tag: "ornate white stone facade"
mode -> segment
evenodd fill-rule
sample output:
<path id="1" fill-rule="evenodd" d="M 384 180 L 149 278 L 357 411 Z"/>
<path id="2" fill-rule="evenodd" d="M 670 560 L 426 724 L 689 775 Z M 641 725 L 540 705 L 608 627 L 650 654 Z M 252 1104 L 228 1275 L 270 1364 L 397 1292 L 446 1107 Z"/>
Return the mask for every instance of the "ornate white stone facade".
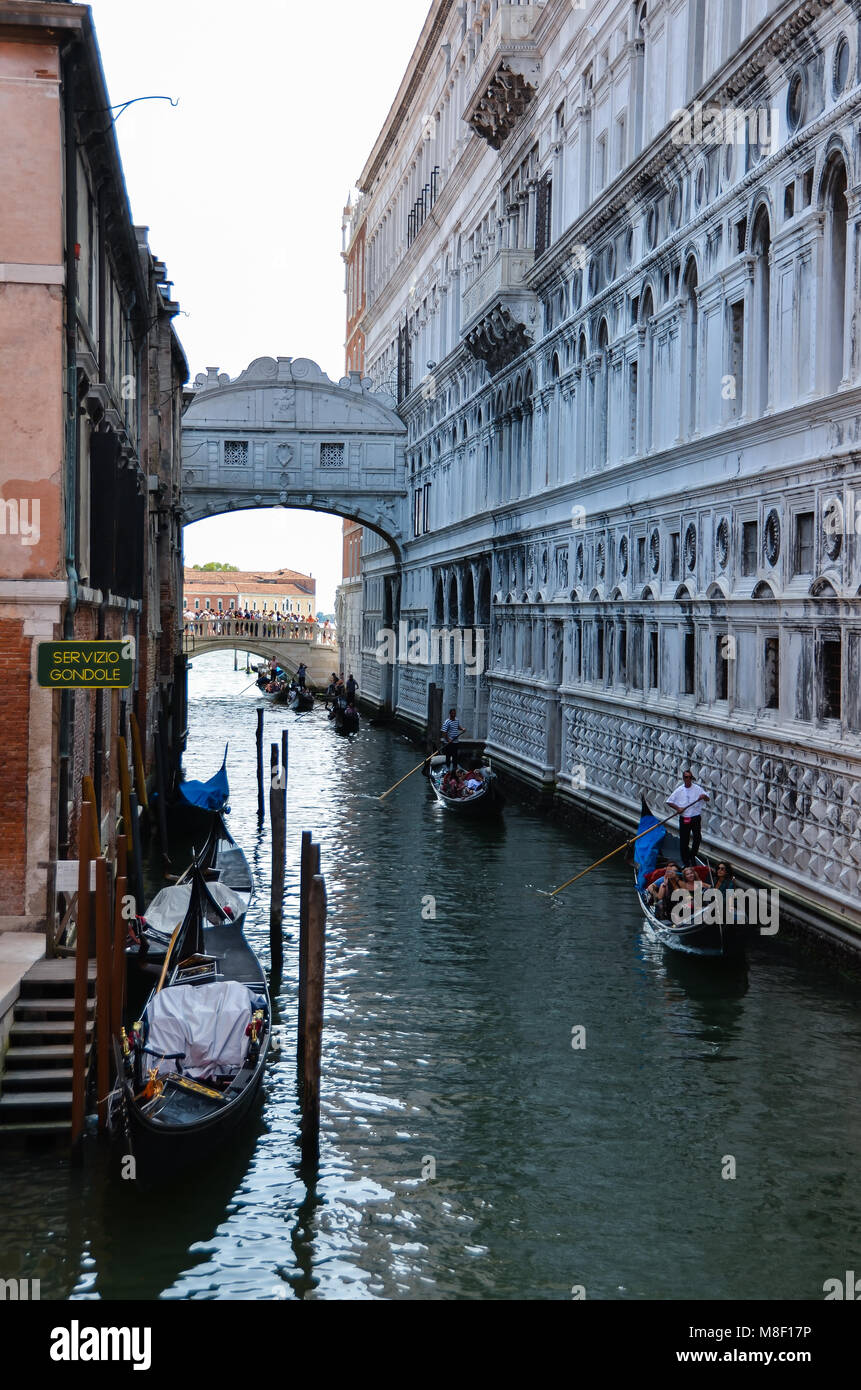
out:
<path id="1" fill-rule="evenodd" d="M 774 877 L 800 914 L 815 910 L 835 927 L 861 928 L 857 822 L 861 773 L 861 405 L 858 312 L 861 207 L 858 139 L 861 50 L 857 9 L 841 0 L 673 0 L 464 4 L 440 0 L 432 8 L 388 120 L 363 171 L 351 235 L 365 238 L 367 306 L 361 322 L 368 376 L 396 394 L 405 424 L 409 516 L 401 566 L 380 543 L 363 558 L 365 670 L 379 625 L 480 625 L 487 633 L 488 672 L 480 678 L 454 667 L 382 669 L 378 696 L 415 724 L 424 716 L 420 683 L 435 680 L 471 730 L 487 735 L 496 760 L 559 795 L 614 815 L 636 815 L 641 790 L 660 806 L 687 760 L 714 792 L 709 837 L 745 869 Z"/>

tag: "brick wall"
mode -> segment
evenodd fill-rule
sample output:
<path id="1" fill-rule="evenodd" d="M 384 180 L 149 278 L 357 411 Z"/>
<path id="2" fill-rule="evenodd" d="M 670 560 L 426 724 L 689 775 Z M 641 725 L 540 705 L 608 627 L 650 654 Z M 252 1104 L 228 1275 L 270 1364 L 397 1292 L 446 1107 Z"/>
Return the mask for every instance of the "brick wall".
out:
<path id="1" fill-rule="evenodd" d="M 25 913 L 26 842 L 28 775 L 30 658 L 31 641 L 23 636 L 23 623 L 0 619 L 0 667 L 3 671 L 3 755 L 0 785 L 0 916 L 15 916 Z"/>

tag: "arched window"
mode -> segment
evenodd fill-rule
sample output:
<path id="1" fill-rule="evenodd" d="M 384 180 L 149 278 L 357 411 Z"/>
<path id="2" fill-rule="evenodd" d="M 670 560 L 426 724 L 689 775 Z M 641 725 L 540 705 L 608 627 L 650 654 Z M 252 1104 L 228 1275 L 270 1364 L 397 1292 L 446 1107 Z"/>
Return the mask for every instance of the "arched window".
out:
<path id="1" fill-rule="evenodd" d="M 525 379 L 523 395 L 522 456 L 522 476 L 524 480 L 524 489 L 528 494 L 532 489 L 532 445 L 533 405 L 532 401 L 533 387 L 532 375 L 528 373 Z"/>
<path id="2" fill-rule="evenodd" d="M 847 218 L 847 180 L 845 164 L 838 155 L 830 163 L 823 182 L 825 223 L 823 274 L 825 285 L 825 390 L 828 394 L 837 390 L 844 375 Z"/>
<path id="3" fill-rule="evenodd" d="M 754 379 L 756 390 L 755 414 L 762 415 L 767 408 L 769 400 L 770 314 L 770 253 L 771 245 L 769 216 L 766 207 L 760 207 L 753 225 L 751 247 L 754 261 L 752 326 L 752 339 L 756 356 Z"/>
<path id="4" fill-rule="evenodd" d="M 600 354 L 599 376 L 596 403 L 598 413 L 596 423 L 597 436 L 596 465 L 600 467 L 607 464 L 609 449 L 609 335 L 606 319 L 602 319 L 598 334 L 598 346 Z"/>
<path id="5" fill-rule="evenodd" d="M 644 140 L 646 75 L 646 48 L 647 4 L 634 4 L 633 23 L 633 41 L 634 53 L 632 65 L 632 89 L 631 93 L 633 128 L 633 147 L 632 154 L 636 155 L 642 149 Z"/>
<path id="6" fill-rule="evenodd" d="M 653 377 L 654 355 L 654 302 L 651 287 L 648 286 L 643 297 L 641 309 L 641 325 L 643 332 L 642 359 L 643 363 L 642 380 L 642 408 L 640 412 L 642 427 L 641 452 L 646 453 L 653 447 Z"/>
<path id="7" fill-rule="evenodd" d="M 682 437 L 691 437 L 697 431 L 698 365 L 698 318 L 697 291 L 698 279 L 696 261 L 691 257 L 686 268 L 683 282 L 684 302 L 683 322 L 685 345 L 682 360 Z"/>

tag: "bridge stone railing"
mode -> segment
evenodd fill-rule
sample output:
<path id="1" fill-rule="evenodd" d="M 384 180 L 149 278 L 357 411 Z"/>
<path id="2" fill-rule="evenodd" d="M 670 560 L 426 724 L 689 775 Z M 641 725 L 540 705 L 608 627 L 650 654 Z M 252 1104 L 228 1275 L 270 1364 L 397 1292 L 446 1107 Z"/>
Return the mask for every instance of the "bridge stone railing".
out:
<path id="1" fill-rule="evenodd" d="M 260 618 L 248 619 L 214 615 L 186 621 L 184 625 L 184 651 L 189 654 L 207 642 L 213 642 L 262 640 L 283 643 L 297 642 L 326 651 L 336 651 L 335 633 L 326 633 L 315 623 L 275 622 Z"/>

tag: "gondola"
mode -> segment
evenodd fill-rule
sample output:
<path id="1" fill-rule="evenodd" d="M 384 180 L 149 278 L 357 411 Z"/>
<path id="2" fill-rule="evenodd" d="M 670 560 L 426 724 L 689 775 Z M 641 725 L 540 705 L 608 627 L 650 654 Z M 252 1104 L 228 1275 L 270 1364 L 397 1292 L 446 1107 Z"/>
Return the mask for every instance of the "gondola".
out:
<path id="1" fill-rule="evenodd" d="M 208 832 L 212 814 L 228 812 L 230 790 L 226 766 L 228 746 L 226 744 L 222 766 L 208 781 L 184 781 L 179 783 L 176 798 L 167 808 L 170 838 L 203 838 Z"/>
<path id="2" fill-rule="evenodd" d="M 464 745 L 461 745 L 463 760 L 469 764 L 467 770 L 479 772 L 482 785 L 479 789 L 455 797 L 442 790 L 446 771 L 446 759 L 442 753 L 432 757 L 429 764 L 429 781 L 437 801 L 448 810 L 465 817 L 475 817 L 500 814 L 504 799 L 498 777 L 489 762 L 483 759 L 483 745 L 478 745 L 480 751 L 478 757 L 470 757 Z"/>
<path id="3" fill-rule="evenodd" d="M 358 732 L 360 725 L 360 718 L 357 708 L 349 706 L 343 697 L 337 697 L 334 707 L 329 717 L 334 723 L 335 731 L 341 734 L 349 734 Z"/>
<path id="4" fill-rule="evenodd" d="M 314 698 L 313 694 L 302 687 L 291 687 L 288 706 L 294 713 L 303 713 L 308 712 L 314 708 Z"/>
<path id="5" fill-rule="evenodd" d="M 150 1181 L 162 1179 L 203 1161 L 234 1134 L 249 1112 L 260 1089 L 270 1038 L 270 1002 L 263 968 L 243 936 L 242 924 L 226 916 L 214 899 L 199 862 L 191 869 L 189 904 L 181 924 L 174 930 L 158 981 L 129 1037 L 116 1047 L 118 1086 L 111 1106 L 114 1121 L 136 1162 L 136 1175 Z"/>
<path id="6" fill-rule="evenodd" d="M 139 1002 L 159 975 L 173 930 L 182 920 L 190 902 L 192 870 L 195 865 L 205 878 L 209 893 L 218 908 L 241 928 L 253 891 L 253 879 L 245 855 L 233 839 L 220 814 L 210 813 L 207 832 L 200 851 L 195 853 L 192 862 L 177 882 L 161 889 L 135 924 L 134 939 L 126 948 L 130 1003 Z"/>
<path id="7" fill-rule="evenodd" d="M 745 945 L 744 924 L 736 922 L 723 897 L 717 900 L 707 891 L 712 883 L 711 869 L 704 858 L 697 856 L 694 867 L 704 891 L 704 903 L 700 909 L 677 921 L 659 916 L 648 896 L 648 886 L 664 872 L 658 861 L 681 863 L 677 841 L 650 811 L 645 799 L 641 797 L 641 815 L 635 847 L 634 886 L 649 934 L 668 949 L 690 956 L 734 960 L 743 959 Z"/>

